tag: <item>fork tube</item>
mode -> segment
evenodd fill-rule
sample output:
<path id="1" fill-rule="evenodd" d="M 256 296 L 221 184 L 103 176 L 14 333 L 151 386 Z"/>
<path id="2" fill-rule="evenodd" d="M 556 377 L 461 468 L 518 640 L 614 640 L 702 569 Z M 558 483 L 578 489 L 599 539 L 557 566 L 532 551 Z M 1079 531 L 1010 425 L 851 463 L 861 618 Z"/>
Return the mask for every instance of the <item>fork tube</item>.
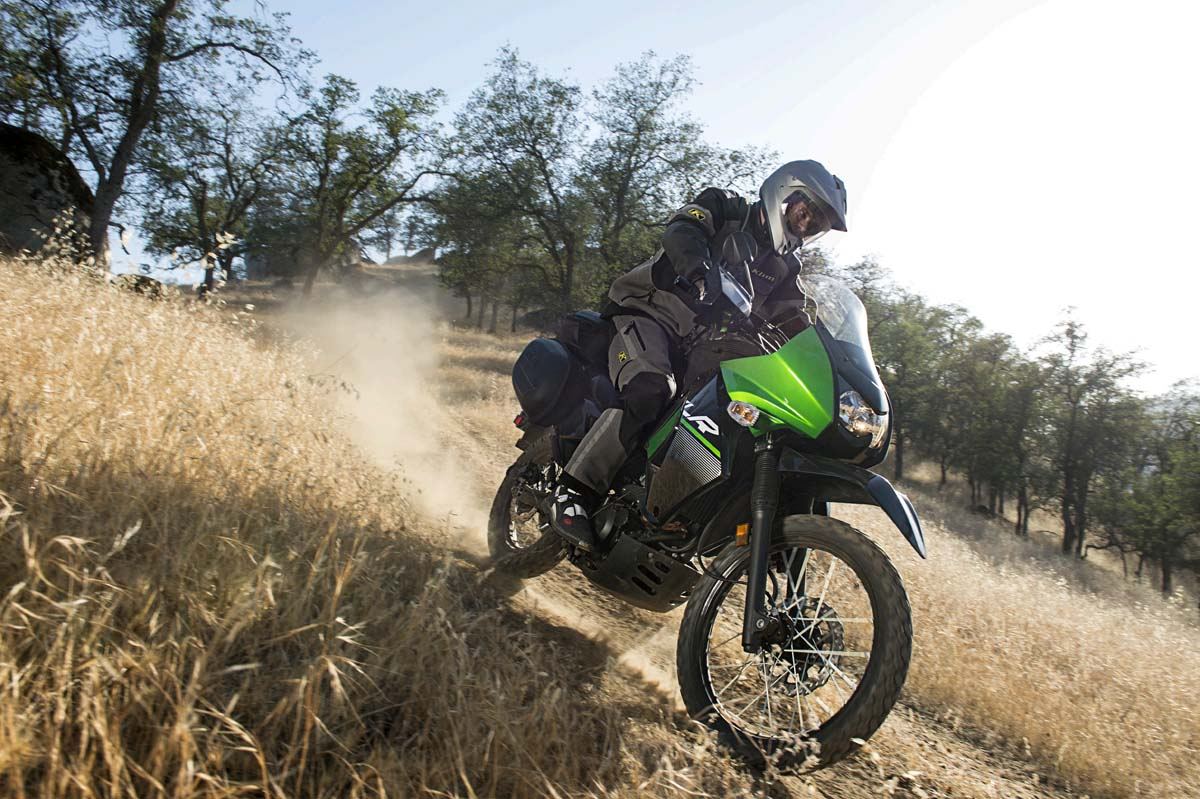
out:
<path id="1" fill-rule="evenodd" d="M 742 643 L 745 651 L 753 653 L 759 651 L 762 638 L 772 622 L 766 611 L 765 593 L 766 575 L 773 522 L 778 503 L 780 481 L 778 467 L 780 451 L 772 436 L 768 433 L 757 442 L 751 500 L 750 561 L 747 582 L 747 597 L 745 606 Z"/>

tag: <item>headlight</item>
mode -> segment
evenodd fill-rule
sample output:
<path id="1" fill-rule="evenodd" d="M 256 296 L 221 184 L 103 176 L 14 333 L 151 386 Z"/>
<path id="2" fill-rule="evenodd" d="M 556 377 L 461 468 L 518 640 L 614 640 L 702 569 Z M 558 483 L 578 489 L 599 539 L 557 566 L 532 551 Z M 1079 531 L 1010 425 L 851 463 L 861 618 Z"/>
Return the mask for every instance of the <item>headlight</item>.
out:
<path id="1" fill-rule="evenodd" d="M 882 443 L 888 427 L 886 416 L 878 414 L 866 403 L 857 391 L 850 390 L 843 393 L 839 399 L 839 418 L 845 429 L 855 436 L 871 436 L 869 447 L 873 449 L 878 448 Z"/>

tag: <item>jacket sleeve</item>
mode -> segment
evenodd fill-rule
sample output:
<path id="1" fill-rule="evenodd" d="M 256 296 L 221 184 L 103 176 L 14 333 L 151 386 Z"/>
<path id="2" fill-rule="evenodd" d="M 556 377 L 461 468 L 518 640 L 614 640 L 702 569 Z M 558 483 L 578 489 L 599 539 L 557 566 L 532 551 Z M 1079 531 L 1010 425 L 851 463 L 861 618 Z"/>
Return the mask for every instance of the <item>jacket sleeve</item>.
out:
<path id="1" fill-rule="evenodd" d="M 662 246 L 676 274 L 690 280 L 695 279 L 702 271 L 706 261 L 711 260 L 710 244 L 716 233 L 724 224 L 725 207 L 728 194 L 720 189 L 710 187 L 704 190 L 690 203 L 677 210 L 669 219 L 662 240 Z"/>

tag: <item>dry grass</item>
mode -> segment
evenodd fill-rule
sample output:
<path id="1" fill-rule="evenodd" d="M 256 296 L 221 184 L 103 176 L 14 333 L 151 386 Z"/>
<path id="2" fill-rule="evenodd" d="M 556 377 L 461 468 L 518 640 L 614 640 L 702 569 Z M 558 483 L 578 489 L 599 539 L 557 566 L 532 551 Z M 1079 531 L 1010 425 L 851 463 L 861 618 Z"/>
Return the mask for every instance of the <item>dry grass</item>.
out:
<path id="1" fill-rule="evenodd" d="M 927 524 L 931 559 L 924 562 L 883 536 L 890 532 L 874 510 L 842 508 L 838 515 L 875 531 L 901 566 L 914 610 L 914 659 L 906 687 L 907 696 L 921 706 L 965 723 L 985 739 L 993 734 L 1096 795 L 1164 797 L 1200 796 L 1200 718 L 1196 705 L 1200 690 L 1200 630 L 1181 621 L 1175 609 L 1152 597 L 1146 605 L 1087 590 L 1079 584 L 1095 582 L 1093 574 L 1074 579 L 1040 569 L 1036 562 L 1000 562 L 934 520 Z M 918 509 L 939 509 L 935 497 L 917 498 Z M 958 530 L 973 523 L 960 517 Z"/>
<path id="2" fill-rule="evenodd" d="M 314 368 L 301 352 L 255 346 L 243 331 L 248 324 L 184 302 L 153 302 L 106 287 L 89 277 L 30 264 L 0 263 L 0 737 L 0 791 L 11 796 L 540 796 L 729 795 L 746 790 L 746 782 L 698 740 L 660 733 L 675 722 L 668 710 L 632 709 L 595 696 L 595 676 L 608 656 L 566 631 L 511 616 L 497 589 L 455 558 L 433 557 L 400 485 L 362 458 L 332 411 L 331 389 L 307 378 Z"/>

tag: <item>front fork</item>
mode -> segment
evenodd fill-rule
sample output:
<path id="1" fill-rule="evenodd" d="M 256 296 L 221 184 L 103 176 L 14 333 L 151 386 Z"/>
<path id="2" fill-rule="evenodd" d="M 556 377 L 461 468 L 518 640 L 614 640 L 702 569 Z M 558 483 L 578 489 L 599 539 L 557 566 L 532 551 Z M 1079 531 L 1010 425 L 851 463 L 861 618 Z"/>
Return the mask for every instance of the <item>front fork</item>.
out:
<path id="1" fill-rule="evenodd" d="M 774 520 L 778 507 L 780 482 L 779 463 L 781 448 L 773 436 L 768 433 L 756 441 L 754 474 L 751 496 L 750 562 L 747 580 L 747 595 L 744 614 L 742 644 L 745 651 L 751 653 L 760 651 L 763 640 L 779 622 L 768 614 L 766 607 L 766 580 L 770 545 Z"/>

